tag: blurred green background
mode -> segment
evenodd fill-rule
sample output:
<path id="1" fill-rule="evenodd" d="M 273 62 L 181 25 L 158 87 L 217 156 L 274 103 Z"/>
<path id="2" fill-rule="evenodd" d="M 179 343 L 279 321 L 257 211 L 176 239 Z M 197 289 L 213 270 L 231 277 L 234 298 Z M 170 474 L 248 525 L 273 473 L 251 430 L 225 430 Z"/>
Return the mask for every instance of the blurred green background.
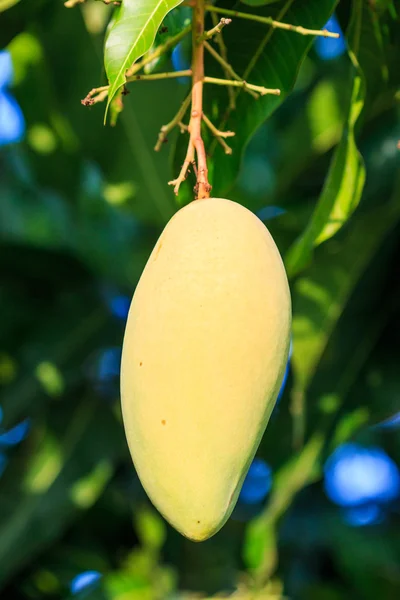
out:
<path id="1" fill-rule="evenodd" d="M 232 517 L 216 537 L 199 545 L 188 541 L 166 524 L 148 501 L 132 466 L 124 435 L 119 404 L 119 360 L 126 316 L 133 291 L 151 250 L 165 223 L 190 196 L 190 182 L 177 199 L 166 183 L 175 176 L 184 135 L 174 134 L 159 154 L 152 151 L 161 125 L 171 119 L 188 90 L 187 81 L 144 82 L 132 85 L 116 127 L 102 126 L 103 107 L 84 108 L 79 102 L 91 88 L 104 83 L 103 39 L 111 8 L 94 1 L 68 11 L 59 0 L 22 1 L 0 15 L 0 247 L 0 599 L 79 598 L 106 600 L 147 600 L 216 597 L 316 600 L 395 600 L 400 596 L 400 349 L 400 286 L 399 71 L 400 33 L 397 2 L 363 2 L 363 22 L 355 53 L 365 89 L 359 118 L 350 119 L 360 99 L 348 99 L 351 58 L 343 41 L 319 40 L 305 58 L 294 56 L 293 69 L 300 69 L 293 91 L 260 127 L 248 123 L 246 113 L 237 113 L 236 127 L 248 128 L 231 158 L 210 151 L 209 160 L 215 191 L 251 208 L 268 226 L 288 266 L 293 302 L 293 350 L 284 387 Z M 346 177 L 354 172 L 358 146 L 367 174 L 359 205 Z M 356 149 L 338 160 L 332 176 L 332 157 L 355 123 Z M 343 31 L 351 31 L 352 2 L 341 1 L 335 11 Z M 316 208 L 326 190 L 327 172 L 336 211 L 318 216 Z M 156 69 L 182 68 L 187 50 L 183 46 Z M 211 92 L 207 86 L 208 104 L 227 105 L 226 90 Z M 313 232 L 320 219 L 324 233 L 331 222 L 339 231 L 319 239 Z M 176 17 L 178 30 L 188 16 L 184 8 Z M 245 45 L 251 55 L 251 39 Z"/>

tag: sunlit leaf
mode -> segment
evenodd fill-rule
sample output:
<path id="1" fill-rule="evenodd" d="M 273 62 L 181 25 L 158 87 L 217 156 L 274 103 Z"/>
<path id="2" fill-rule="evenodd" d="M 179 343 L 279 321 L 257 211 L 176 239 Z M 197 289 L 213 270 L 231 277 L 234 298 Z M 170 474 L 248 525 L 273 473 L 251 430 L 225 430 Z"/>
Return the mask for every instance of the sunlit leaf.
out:
<path id="1" fill-rule="evenodd" d="M 128 68 L 139 58 L 149 50 L 154 40 L 159 27 L 167 13 L 182 2 L 182 0 L 124 0 L 121 6 L 117 9 L 111 26 L 107 34 L 105 46 L 105 66 L 110 86 L 107 107 L 113 99 L 117 91 L 126 81 L 125 73 Z"/>
<path id="2" fill-rule="evenodd" d="M 44 431 L 39 434 L 40 440 L 40 444 L 32 458 L 31 462 L 24 478 L 24 489 L 29 494 L 38 494 L 45 493 L 58 476 L 63 465 L 62 454 L 60 445 L 58 441 L 52 433 L 48 431 Z"/>
<path id="3" fill-rule="evenodd" d="M 0 0 L 0 12 L 2 12 L 10 8 L 19 2 L 21 0 Z"/>
<path id="4" fill-rule="evenodd" d="M 142 508 L 137 514 L 135 519 L 139 537 L 143 546 L 156 551 L 160 550 L 164 543 L 166 536 L 166 527 L 161 517 L 154 511 L 147 508 Z"/>
<path id="5" fill-rule="evenodd" d="M 342 81 L 338 78 L 330 79 L 326 78 L 321 80 L 312 91 L 303 105 L 299 106 L 294 119 L 288 122 L 281 140 L 282 148 L 282 154 L 279 171 L 278 188 L 281 194 L 292 186 L 296 178 L 320 155 L 328 151 L 339 142 L 342 132 L 345 109 L 343 105 L 343 97 L 345 90 Z M 302 152 L 298 151 L 298 139 L 302 139 Z"/>
<path id="6" fill-rule="evenodd" d="M 100 461 L 89 474 L 76 481 L 71 488 L 71 497 L 75 505 L 83 509 L 91 507 L 101 494 L 106 485 L 113 474 L 113 468 L 111 462 L 105 458 L 104 460 Z"/>
<path id="7" fill-rule="evenodd" d="M 365 169 L 363 160 L 357 148 L 355 136 L 355 127 L 364 105 L 365 87 L 363 76 L 356 58 L 359 50 L 360 34 L 363 13 L 362 6 L 359 1 L 354 16 L 354 21 L 349 42 L 352 49 L 349 51 L 351 60 L 351 80 L 350 87 L 351 91 L 348 114 L 341 140 L 335 152 L 322 192 L 310 221 L 306 229 L 290 249 L 286 256 L 286 266 L 290 277 L 306 266 L 312 255 L 313 248 L 330 238 L 345 224 L 356 208 L 360 200 L 365 180 Z"/>

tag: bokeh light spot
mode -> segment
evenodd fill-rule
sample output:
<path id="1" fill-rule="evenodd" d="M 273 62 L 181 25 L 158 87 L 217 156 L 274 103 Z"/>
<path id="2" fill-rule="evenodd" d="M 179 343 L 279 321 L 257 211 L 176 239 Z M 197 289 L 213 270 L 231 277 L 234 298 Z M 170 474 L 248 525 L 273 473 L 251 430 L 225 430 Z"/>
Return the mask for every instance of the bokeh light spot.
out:
<path id="1" fill-rule="evenodd" d="M 173 50 L 171 56 L 171 60 L 174 70 L 178 71 L 190 69 L 190 61 L 189 56 L 186 55 L 184 46 L 181 41 L 181 43 L 177 44 Z M 177 79 L 178 83 L 182 84 L 186 84 L 190 81 L 190 77 L 181 77 Z"/>
<path id="2" fill-rule="evenodd" d="M 0 147 L 13 143 L 19 142 L 23 137 L 25 129 L 25 121 L 21 110 L 16 100 L 6 91 L 2 90 L 0 93 Z"/>
<path id="3" fill-rule="evenodd" d="M 57 146 L 57 140 L 55 135 L 53 131 L 46 124 L 40 123 L 36 123 L 29 128 L 27 135 L 27 140 L 29 145 L 33 150 L 39 154 L 43 155 L 47 155 L 52 153 L 56 150 Z"/>
<path id="4" fill-rule="evenodd" d="M 119 375 L 120 370 L 121 354 L 121 348 L 109 348 L 104 351 L 100 359 L 99 368 L 99 379 L 102 381 L 106 381 L 114 377 Z"/>
<path id="5" fill-rule="evenodd" d="M 320 59 L 326 61 L 338 58 L 346 52 L 346 43 L 339 23 L 335 15 L 332 15 L 330 19 L 327 22 L 323 29 L 326 29 L 331 32 L 340 34 L 340 38 L 317 37 L 315 41 L 315 49 Z"/>
<path id="6" fill-rule="evenodd" d="M 93 505 L 100 495 L 113 474 L 112 461 L 104 460 L 99 462 L 93 470 L 87 475 L 74 483 L 71 489 L 71 499 L 79 508 L 86 509 Z"/>
<path id="7" fill-rule="evenodd" d="M 99 351 L 100 352 L 93 356 L 91 364 L 88 369 L 89 375 L 93 382 L 95 388 L 99 395 L 108 400 L 113 401 L 119 394 L 119 381 L 121 358 L 121 347 L 110 347 Z"/>
<path id="8" fill-rule="evenodd" d="M 25 439 L 28 434 L 30 427 L 30 419 L 26 419 L 4 433 L 0 435 L 0 446 L 7 447 L 13 446 L 18 444 Z"/>
<path id="9" fill-rule="evenodd" d="M 328 460 L 325 466 L 325 490 L 329 498 L 335 503 L 342 506 L 358 506 L 373 501 L 378 502 L 390 502 L 400 495 L 400 474 L 398 468 L 392 459 L 381 449 L 376 447 L 366 448 L 354 443 L 346 443 L 339 447 Z"/>
<path id="10" fill-rule="evenodd" d="M 38 380 L 48 395 L 54 397 L 60 396 L 64 390 L 64 379 L 61 373 L 57 367 L 52 363 L 44 361 L 37 365 L 35 370 L 35 374 Z"/>
<path id="11" fill-rule="evenodd" d="M 255 504 L 261 502 L 266 496 L 270 490 L 272 482 L 272 473 L 270 468 L 265 461 L 260 458 L 255 458 L 250 467 L 245 479 L 239 496 L 240 501 L 246 504 Z"/>
<path id="12" fill-rule="evenodd" d="M 73 595 L 77 594 L 83 590 L 89 588 L 94 588 L 101 578 L 103 576 L 97 571 L 87 571 L 81 573 L 74 578 L 71 582 L 70 587 L 71 592 Z"/>
<path id="13" fill-rule="evenodd" d="M 113 315 L 122 320 L 126 320 L 129 310 L 131 301 L 129 297 L 125 296 L 114 296 L 110 301 L 110 309 Z"/>
<path id="14" fill-rule="evenodd" d="M 379 424 L 378 427 L 384 429 L 395 429 L 400 427 L 400 412 L 397 413 L 391 417 L 390 417 Z"/>
<path id="15" fill-rule="evenodd" d="M 8 51 L 2 50 L 0 53 L 0 90 L 10 85 L 12 81 L 13 77 L 13 68 L 11 56 Z"/>
<path id="16" fill-rule="evenodd" d="M 354 527 L 358 527 L 379 524 L 383 519 L 383 513 L 380 507 L 376 504 L 366 504 L 368 505 L 347 508 L 344 514 L 344 518 L 346 522 L 350 525 Z"/>
<path id="17" fill-rule="evenodd" d="M 127 181 L 125 182 L 121 182 L 117 184 L 106 184 L 104 187 L 104 197 L 106 201 L 110 204 L 115 206 L 124 204 L 129 200 L 135 196 L 136 189 L 133 183 Z"/>

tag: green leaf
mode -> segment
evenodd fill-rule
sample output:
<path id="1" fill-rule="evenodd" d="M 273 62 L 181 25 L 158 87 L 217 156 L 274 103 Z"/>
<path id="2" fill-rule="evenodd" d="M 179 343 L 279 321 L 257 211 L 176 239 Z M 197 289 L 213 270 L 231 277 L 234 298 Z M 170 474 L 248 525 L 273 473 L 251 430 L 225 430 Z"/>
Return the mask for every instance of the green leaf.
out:
<path id="1" fill-rule="evenodd" d="M 366 89 L 366 93 L 364 113 L 364 118 L 367 118 L 376 110 L 378 101 L 387 93 L 389 74 L 388 54 L 389 40 L 389 32 L 387 24 L 388 20 L 384 14 L 379 14 L 377 7 L 373 7 L 368 3 L 363 3 L 362 10 L 362 19 L 360 32 L 359 49 L 357 55 L 357 59 L 365 79 Z"/>
<path id="2" fill-rule="evenodd" d="M 292 364 L 296 380 L 296 388 L 305 391 L 313 376 L 330 337 L 357 283 L 380 246 L 400 217 L 400 208 L 396 198 L 389 205 L 375 209 L 362 216 L 347 233 L 339 246 L 333 240 L 321 249 L 318 258 L 306 276 L 298 279 L 293 287 L 293 351 Z"/>
<path id="3" fill-rule="evenodd" d="M 398 411 L 398 377 L 393 377 L 398 359 L 393 357 L 392 348 L 398 337 L 398 329 L 396 321 L 396 313 L 400 297 L 400 287 L 394 283 L 391 293 L 387 293 L 387 284 L 382 285 L 383 281 L 392 281 L 390 266 L 393 261 L 397 262 L 395 254 L 397 231 L 392 229 L 387 232 L 379 249 L 375 254 L 351 298 L 330 339 L 308 394 L 309 407 L 307 420 L 320 419 L 321 411 L 327 413 L 326 409 L 333 406 L 332 400 L 322 402 L 321 393 L 333 392 L 337 399 L 336 411 L 343 406 L 345 411 L 354 410 L 347 420 L 342 422 L 335 433 L 335 437 L 349 437 L 348 430 L 352 427 L 359 428 L 360 421 L 365 420 L 370 425 L 391 417 Z"/>
<path id="4" fill-rule="evenodd" d="M 289 507 L 295 496 L 313 477 L 316 472 L 317 460 L 323 445 L 323 436 L 317 433 L 298 454 L 294 454 L 292 459 L 283 465 L 275 477 L 270 500 L 262 514 L 252 521 L 246 530 L 244 546 L 244 558 L 247 566 L 253 569 L 262 569 L 266 575 L 270 575 L 275 565 L 276 556 L 275 535 L 275 525 Z"/>
<path id="5" fill-rule="evenodd" d="M 0 0 L 0 12 L 2 12 L 10 8 L 19 2 L 21 0 Z"/>
<path id="6" fill-rule="evenodd" d="M 289 276 L 293 276 L 306 266 L 312 256 L 313 248 L 333 236 L 348 220 L 358 205 L 361 197 L 365 181 L 365 169 L 363 160 L 357 148 L 355 137 L 355 128 L 364 105 L 365 93 L 365 86 L 362 73 L 358 64 L 356 56 L 350 49 L 351 67 L 351 93 L 347 119 L 341 140 L 334 154 L 324 187 L 308 226 L 302 234 L 295 242 L 286 255 L 286 266 Z M 360 31 L 362 20 L 362 5 L 358 1 L 352 34 L 349 43 L 354 50 L 358 53 Z"/>
<path id="7" fill-rule="evenodd" d="M 345 117 L 347 107 L 343 106 L 343 95 L 346 89 L 339 77 L 331 78 L 326 77 L 320 80 L 308 96 L 304 104 L 297 107 L 294 119 L 288 121 L 284 128 L 281 141 L 282 155 L 278 169 L 278 183 L 279 195 L 290 189 L 302 172 L 311 167 L 318 157 L 337 145 L 341 138 L 343 122 Z M 302 139 L 302 152 L 298 151 L 298 139 Z"/>
<path id="8" fill-rule="evenodd" d="M 136 512 L 135 519 L 138 536 L 143 546 L 152 551 L 159 551 L 162 547 L 166 538 L 166 526 L 160 515 L 147 507 L 144 507 L 140 510 Z"/>
<path id="9" fill-rule="evenodd" d="M 126 81 L 125 72 L 133 63 L 150 49 L 156 36 L 158 29 L 167 13 L 180 4 L 183 0 L 124 0 L 121 6 L 116 9 L 114 18 L 107 34 L 105 46 L 105 67 L 110 86 L 106 112 L 117 91 Z"/>
<path id="10" fill-rule="evenodd" d="M 277 548 L 277 536 L 274 524 L 266 523 L 264 519 L 257 519 L 251 522 L 247 529 L 245 539 L 243 551 L 243 558 L 248 569 L 259 569 L 262 564 L 263 570 L 267 569 L 269 573 L 273 572 L 276 564 L 278 555 Z"/>
<path id="11" fill-rule="evenodd" d="M 354 136 L 354 125 L 362 107 L 362 89 L 361 78 L 357 76 L 354 80 L 351 108 L 347 127 L 339 145 L 336 149 L 324 187 L 312 217 L 306 229 L 289 250 L 286 256 L 286 266 L 289 277 L 294 275 L 307 265 L 312 255 L 313 248 L 330 238 L 344 225 L 356 208 L 360 200 L 365 180 L 365 170 L 362 158 L 358 151 Z"/>
<path id="12" fill-rule="evenodd" d="M 151 53 L 161 45 L 166 44 L 171 39 L 180 34 L 186 28 L 191 25 L 192 15 L 192 11 L 191 7 L 182 5 L 177 7 L 165 16 L 163 20 L 161 28 L 159 29 L 154 42 L 150 50 Z M 168 70 L 168 66 L 164 68 L 168 63 L 171 53 L 165 52 L 144 66 L 143 73 L 148 74 L 162 70 Z M 182 42 L 188 50 L 188 55 L 190 55 L 192 42 L 190 34 Z"/>
<path id="13" fill-rule="evenodd" d="M 167 14 L 162 23 L 162 27 L 159 31 L 156 37 L 155 44 L 156 45 L 166 42 L 170 37 L 173 37 L 180 33 L 184 28 L 191 24 L 192 20 L 192 8 L 188 6 L 180 6 Z"/>

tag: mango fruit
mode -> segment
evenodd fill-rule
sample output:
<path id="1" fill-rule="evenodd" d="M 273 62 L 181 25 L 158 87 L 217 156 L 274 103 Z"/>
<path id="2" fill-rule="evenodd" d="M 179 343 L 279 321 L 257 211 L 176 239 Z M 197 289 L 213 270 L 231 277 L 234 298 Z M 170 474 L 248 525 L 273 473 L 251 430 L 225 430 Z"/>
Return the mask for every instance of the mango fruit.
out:
<path id="1" fill-rule="evenodd" d="M 167 224 L 150 256 L 133 296 L 124 337 L 121 371 L 121 391 L 123 419 L 129 448 L 139 477 L 151 501 L 172 526 L 191 540 L 200 541 L 209 538 L 221 528 L 233 510 L 244 479 L 266 427 L 280 388 L 287 362 L 290 338 L 291 312 L 290 294 L 285 271 L 278 249 L 264 224 L 251 212 L 239 204 L 225 199 L 212 198 L 195 201 L 178 211 Z"/>

